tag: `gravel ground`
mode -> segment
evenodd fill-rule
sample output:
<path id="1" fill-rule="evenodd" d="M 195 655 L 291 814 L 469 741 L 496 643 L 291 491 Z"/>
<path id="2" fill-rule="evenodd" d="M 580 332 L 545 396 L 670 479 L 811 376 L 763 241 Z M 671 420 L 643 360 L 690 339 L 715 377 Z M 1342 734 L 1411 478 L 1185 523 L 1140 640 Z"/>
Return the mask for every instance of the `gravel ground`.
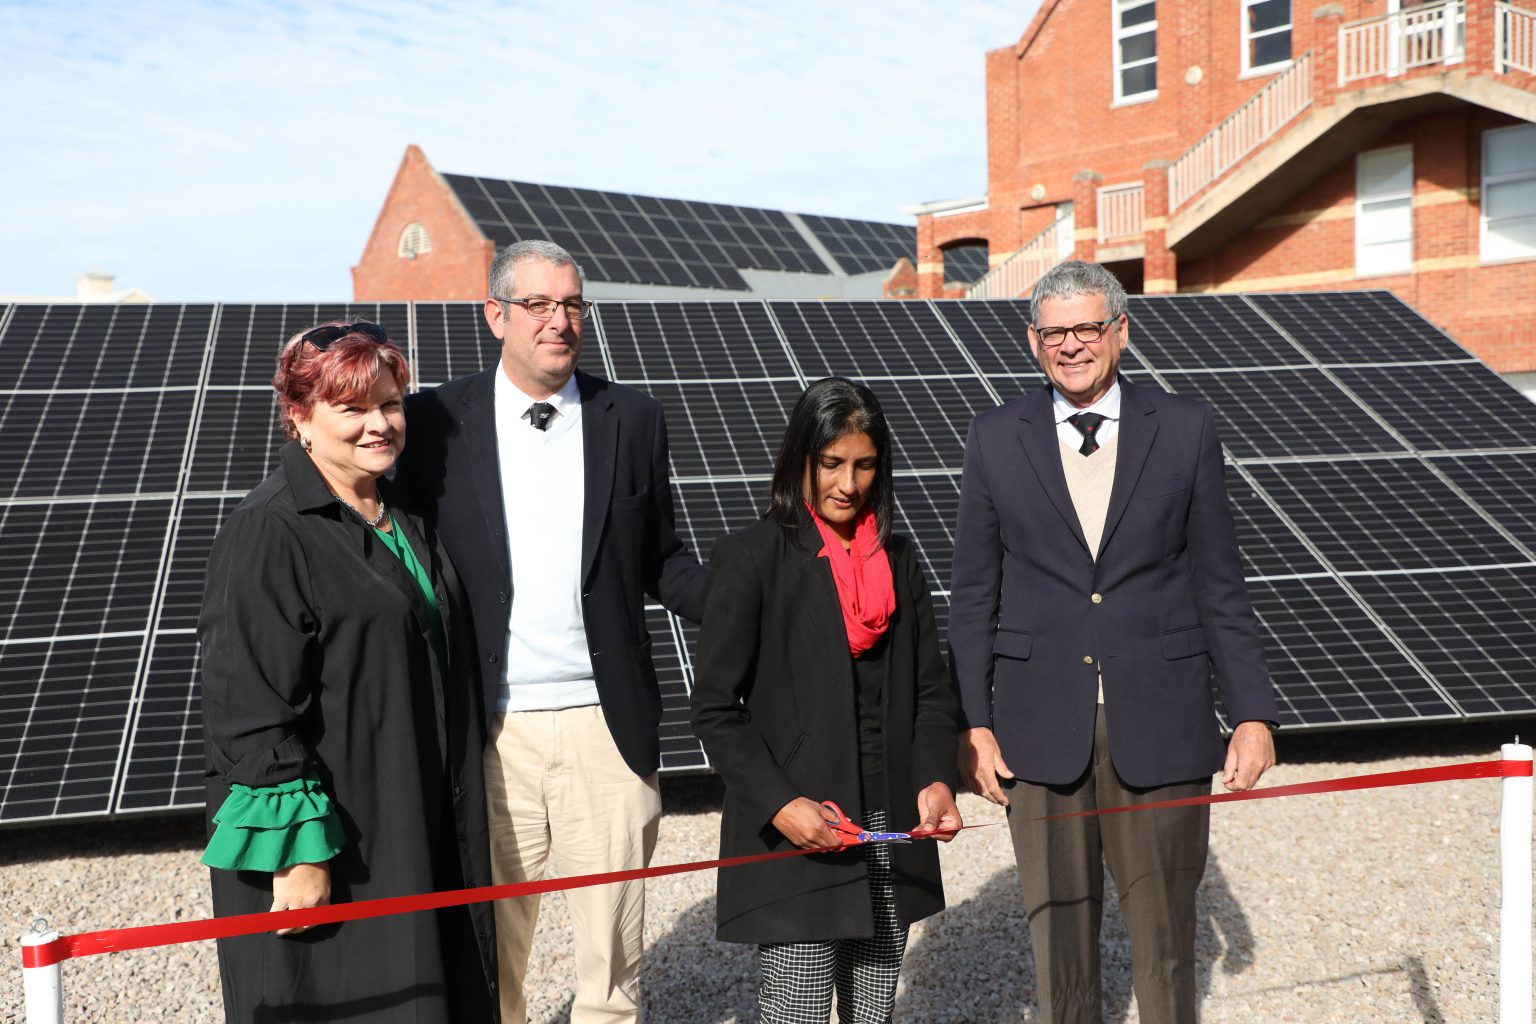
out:
<path id="1" fill-rule="evenodd" d="M 1480 780 L 1219 806 L 1212 811 L 1211 859 L 1201 891 L 1198 939 L 1203 1019 L 1208 1022 L 1482 1022 L 1497 1016 L 1498 840 L 1499 783 Z M 18 935 L 39 914 L 64 933 L 207 917 L 206 875 L 196 862 L 202 836 L 200 819 L 184 817 L 12 830 L 0 834 L 0 906 L 7 924 L 0 940 L 0 1021 L 22 1020 Z M 898 1001 L 898 1020 L 945 1022 L 1032 1021 L 1035 983 L 1007 831 L 999 826 L 965 833 L 943 851 L 950 910 L 913 928 Z M 751 1021 L 755 987 L 753 951 L 713 940 L 713 872 L 653 879 L 648 890 L 646 989 L 651 1024 Z M 67 1021 L 203 1022 L 219 1018 L 218 983 L 212 942 L 94 957 L 63 965 Z M 1280 738 L 1281 764 L 1264 780 L 1274 785 L 1491 758 L 1516 730 L 1536 736 L 1536 721 L 1408 728 Z M 657 864 L 704 859 L 715 855 L 721 790 L 714 778 L 668 779 Z M 574 970 L 563 896 L 547 897 L 529 986 L 532 1024 L 567 1021 Z M 1108 1022 L 1136 1022 L 1125 932 L 1111 898 L 1103 937 Z M 996 808 L 965 796 L 961 809 L 970 823 L 1001 819 Z"/>

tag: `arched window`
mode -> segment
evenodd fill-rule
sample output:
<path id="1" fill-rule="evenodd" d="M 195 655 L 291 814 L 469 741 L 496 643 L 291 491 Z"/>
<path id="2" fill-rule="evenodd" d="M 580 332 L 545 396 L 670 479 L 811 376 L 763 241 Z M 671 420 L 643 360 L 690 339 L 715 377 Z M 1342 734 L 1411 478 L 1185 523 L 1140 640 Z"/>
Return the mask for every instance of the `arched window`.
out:
<path id="1" fill-rule="evenodd" d="M 431 244 L 429 235 L 423 225 L 416 222 L 411 222 L 403 229 L 399 239 L 397 253 L 400 258 L 409 259 L 415 259 L 418 255 L 431 252 Z"/>

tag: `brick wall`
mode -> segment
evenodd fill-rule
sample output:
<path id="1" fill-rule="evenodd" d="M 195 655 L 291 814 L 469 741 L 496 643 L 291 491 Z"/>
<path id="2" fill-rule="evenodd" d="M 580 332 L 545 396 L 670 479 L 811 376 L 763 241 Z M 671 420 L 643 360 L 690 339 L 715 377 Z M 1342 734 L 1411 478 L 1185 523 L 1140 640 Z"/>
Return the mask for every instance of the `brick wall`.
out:
<path id="1" fill-rule="evenodd" d="M 1157 161 L 1174 160 L 1273 78 L 1272 74 L 1244 75 L 1239 3 L 1234 0 L 1160 0 L 1158 7 L 1158 79 L 1155 99 L 1114 104 L 1112 4 L 1104 0 L 1047 0 L 1017 43 L 987 53 L 988 208 L 964 229 L 989 241 L 994 265 L 1051 222 L 1057 203 L 1076 199 L 1080 237 L 1092 220 L 1084 206 L 1095 188 L 1145 180 L 1151 187 Z M 1536 370 L 1536 260 L 1487 267 L 1479 263 L 1479 193 L 1482 132 L 1518 121 L 1473 104 L 1448 99 L 1441 110 L 1405 120 L 1366 144 L 1371 149 L 1410 144 L 1414 157 L 1414 271 L 1404 274 L 1358 278 L 1355 273 L 1355 161 L 1352 155 L 1325 172 L 1295 197 L 1201 260 L 1168 259 L 1149 205 L 1145 278 L 1180 291 L 1291 290 L 1375 287 L 1391 289 L 1500 371 Z M 1339 25 L 1385 13 L 1379 0 L 1318 4 L 1292 0 L 1292 55 L 1314 52 L 1314 105 L 1335 103 Z M 1468 0 L 1467 60 L 1456 69 L 1536 93 L 1532 76 L 1496 75 L 1488 65 L 1489 0 Z M 939 278 L 920 272 L 950 236 L 939 218 L 919 217 L 919 296 L 936 296 Z"/>
<path id="2" fill-rule="evenodd" d="M 408 146 L 358 265 L 352 269 L 355 301 L 412 300 L 441 301 L 484 299 L 487 272 L 494 254 L 494 246 L 470 220 L 460 204 L 417 146 Z M 412 222 L 421 224 L 429 234 L 432 250 L 409 259 L 397 255 L 401 233 Z"/>

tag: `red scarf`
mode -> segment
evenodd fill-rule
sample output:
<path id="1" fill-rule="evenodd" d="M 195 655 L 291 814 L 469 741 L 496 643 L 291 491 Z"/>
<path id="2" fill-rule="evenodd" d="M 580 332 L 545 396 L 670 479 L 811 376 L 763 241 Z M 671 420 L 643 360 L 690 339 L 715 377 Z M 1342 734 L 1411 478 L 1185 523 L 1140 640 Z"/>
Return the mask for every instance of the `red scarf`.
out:
<path id="1" fill-rule="evenodd" d="M 822 537 L 823 545 L 820 555 L 830 562 L 842 611 L 850 652 L 856 658 L 874 646 L 887 628 L 896 603 L 893 579 L 889 560 L 879 540 L 875 516 L 868 504 L 857 514 L 851 548 L 845 550 L 841 540 L 807 502 L 807 507 Z"/>

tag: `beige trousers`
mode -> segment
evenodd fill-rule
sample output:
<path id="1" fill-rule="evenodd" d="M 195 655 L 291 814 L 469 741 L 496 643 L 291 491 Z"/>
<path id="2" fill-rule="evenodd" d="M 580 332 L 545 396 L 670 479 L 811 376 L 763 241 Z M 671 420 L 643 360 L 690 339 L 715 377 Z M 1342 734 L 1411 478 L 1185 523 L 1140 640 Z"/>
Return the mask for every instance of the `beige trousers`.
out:
<path id="1" fill-rule="evenodd" d="M 561 877 L 647 867 L 655 848 L 661 805 L 657 777 L 639 778 L 626 765 L 615 746 L 599 705 L 552 711 L 513 712 L 496 716 L 484 760 L 494 884 L 541 879 L 551 857 Z M 644 881 L 633 881 L 580 888 L 566 892 L 574 927 L 577 980 L 571 1024 L 607 1024 L 641 1019 L 639 975 L 643 947 Z M 495 908 L 498 947 L 500 1002 L 504 1024 L 525 1024 L 527 1011 L 523 988 L 541 898 L 536 895 L 496 901 Z"/>

